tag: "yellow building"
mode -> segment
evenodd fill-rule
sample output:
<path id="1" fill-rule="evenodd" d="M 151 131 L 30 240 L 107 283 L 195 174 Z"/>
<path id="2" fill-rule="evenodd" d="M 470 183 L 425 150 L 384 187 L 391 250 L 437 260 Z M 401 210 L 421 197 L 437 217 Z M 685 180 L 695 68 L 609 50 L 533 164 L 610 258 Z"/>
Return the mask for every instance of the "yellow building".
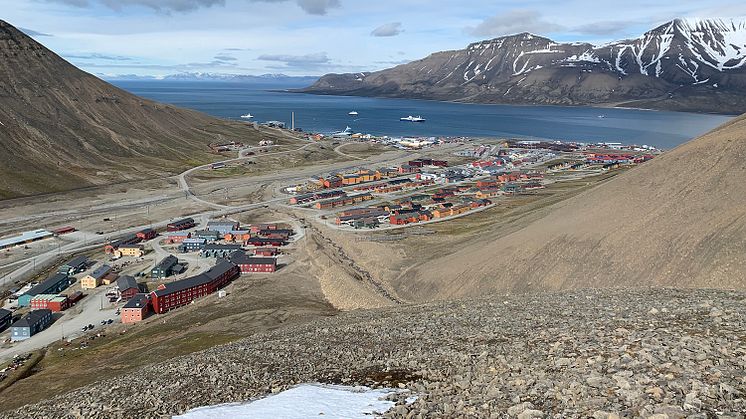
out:
<path id="1" fill-rule="evenodd" d="M 92 274 L 87 275 L 80 280 L 82 290 L 83 289 L 93 289 L 101 285 L 103 278 L 107 276 L 112 270 L 110 266 L 106 265 L 102 265 L 91 273 Z"/>
<path id="2" fill-rule="evenodd" d="M 140 257 L 144 255 L 144 251 L 143 246 L 139 245 L 128 245 L 126 246 L 120 246 L 118 249 L 120 256 Z"/>

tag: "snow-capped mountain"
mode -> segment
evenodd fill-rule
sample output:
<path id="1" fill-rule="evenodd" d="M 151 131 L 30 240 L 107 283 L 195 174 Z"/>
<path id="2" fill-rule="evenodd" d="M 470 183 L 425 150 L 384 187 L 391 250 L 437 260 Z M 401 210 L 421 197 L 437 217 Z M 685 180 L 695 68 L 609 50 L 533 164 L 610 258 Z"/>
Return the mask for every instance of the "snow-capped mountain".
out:
<path id="1" fill-rule="evenodd" d="M 547 38 L 528 33 L 523 33 L 474 43 L 462 50 L 439 52 L 417 61 L 376 72 L 324 76 L 306 91 L 329 94 L 350 94 L 423 98 L 480 102 L 569 104 L 623 104 L 643 107 L 722 112 L 746 112 L 746 41 L 746 21 L 733 19 L 676 19 L 660 26 L 635 39 L 624 40 L 598 46 L 587 43 L 557 43 Z"/>

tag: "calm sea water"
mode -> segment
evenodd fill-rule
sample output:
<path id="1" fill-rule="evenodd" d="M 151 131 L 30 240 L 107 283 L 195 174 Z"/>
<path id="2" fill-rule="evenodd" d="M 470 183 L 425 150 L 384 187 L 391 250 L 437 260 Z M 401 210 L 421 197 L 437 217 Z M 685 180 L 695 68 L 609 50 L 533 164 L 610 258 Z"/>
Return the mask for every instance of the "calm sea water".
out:
<path id="1" fill-rule="evenodd" d="M 330 133 L 342 130 L 348 125 L 356 132 L 394 136 L 448 136 L 541 138 L 590 142 L 602 141 L 652 145 L 660 148 L 669 149 L 706 132 L 730 119 L 726 116 L 626 109 L 606 109 L 587 107 L 480 105 L 415 100 L 312 95 L 281 92 L 277 90 L 303 86 L 217 82 L 137 81 L 116 81 L 116 85 L 135 94 L 151 99 L 201 111 L 215 116 L 238 120 L 240 115 L 251 113 L 258 122 L 277 120 L 289 123 L 291 112 L 296 112 L 296 126 L 308 131 Z M 428 120 L 424 123 L 400 122 L 399 118 L 408 115 L 421 116 Z M 360 115 L 353 117 L 347 113 L 354 110 Z"/>

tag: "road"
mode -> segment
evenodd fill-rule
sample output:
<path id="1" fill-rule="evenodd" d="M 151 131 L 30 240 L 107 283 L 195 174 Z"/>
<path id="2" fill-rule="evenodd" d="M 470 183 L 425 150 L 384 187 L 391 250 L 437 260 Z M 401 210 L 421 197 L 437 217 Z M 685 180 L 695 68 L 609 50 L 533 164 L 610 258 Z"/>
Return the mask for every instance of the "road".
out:
<path id="1" fill-rule="evenodd" d="M 0 360 L 5 360 L 17 355 L 30 352 L 48 345 L 63 338 L 68 339 L 79 337 L 85 333 L 80 329 L 89 324 L 94 324 L 93 332 L 100 331 L 105 327 L 100 324 L 102 320 L 112 319 L 117 323 L 120 317 L 116 315 L 116 307 L 105 298 L 106 287 L 100 287 L 94 290 L 90 290 L 90 293 L 73 307 L 65 311 L 63 315 L 50 326 L 29 339 L 11 344 L 12 346 L 0 349 Z"/>

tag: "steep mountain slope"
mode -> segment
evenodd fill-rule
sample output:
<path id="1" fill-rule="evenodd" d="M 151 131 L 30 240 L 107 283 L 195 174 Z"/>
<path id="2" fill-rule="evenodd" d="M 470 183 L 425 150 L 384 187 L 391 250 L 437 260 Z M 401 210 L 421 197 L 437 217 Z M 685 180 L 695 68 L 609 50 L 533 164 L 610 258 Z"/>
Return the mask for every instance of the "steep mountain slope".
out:
<path id="1" fill-rule="evenodd" d="M 165 175 L 199 162 L 207 162 L 217 157 L 208 153 L 207 143 L 231 139 L 249 142 L 260 140 L 260 132 L 244 124 L 221 120 L 193 111 L 181 109 L 139 98 L 81 71 L 7 23 L 0 20 L 0 198 L 69 189 L 84 186 Z"/>
<path id="2" fill-rule="evenodd" d="M 339 74 L 326 75 L 304 91 L 312 93 L 368 95 L 495 103 L 526 103 L 571 105 L 594 104 L 624 104 L 666 109 L 735 113 L 746 111 L 746 21 L 712 19 L 708 20 L 676 19 L 650 31 L 638 38 L 597 46 L 586 43 L 557 43 L 547 38 L 525 33 L 474 43 L 462 50 L 439 52 L 417 61 L 373 73 Z"/>
<path id="3" fill-rule="evenodd" d="M 464 245 L 451 254 L 411 269 L 402 280 L 415 295 L 404 296 L 415 299 L 447 298 L 453 296 L 476 295 L 489 291 L 559 290 L 592 287 L 661 286 L 746 289 L 746 182 L 746 117 L 741 117 L 705 135 L 585 192 L 549 208 L 546 214 L 523 228 L 498 238 L 491 235 Z"/>

